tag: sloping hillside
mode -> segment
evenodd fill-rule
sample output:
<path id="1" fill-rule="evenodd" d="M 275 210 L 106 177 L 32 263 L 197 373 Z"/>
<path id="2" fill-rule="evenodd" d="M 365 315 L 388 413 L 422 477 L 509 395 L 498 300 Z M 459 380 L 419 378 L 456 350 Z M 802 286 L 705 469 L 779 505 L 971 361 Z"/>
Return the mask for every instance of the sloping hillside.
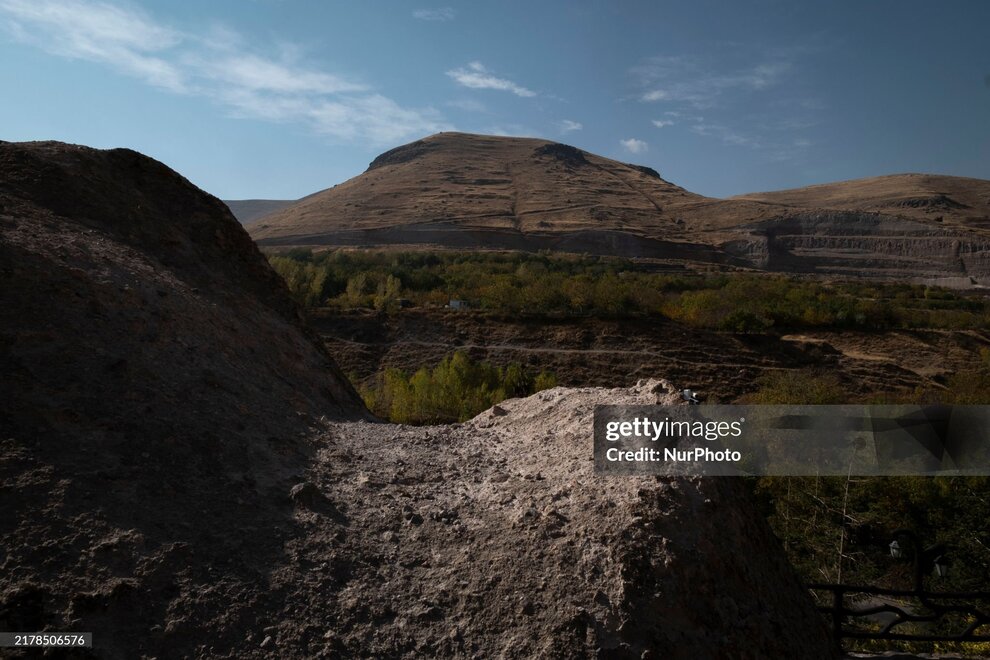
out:
<path id="1" fill-rule="evenodd" d="M 242 224 L 247 225 L 263 217 L 295 203 L 295 200 L 249 199 L 244 200 L 223 200 L 237 220 Z"/>
<path id="2" fill-rule="evenodd" d="M 985 192 L 990 182 L 948 177 L 893 177 L 885 184 L 839 185 L 721 200 L 696 195 L 665 180 L 653 170 L 604 158 L 566 145 L 537 139 L 443 133 L 388 151 L 374 160 L 365 173 L 341 184 L 309 196 L 250 225 L 251 236 L 262 246 L 394 246 L 466 249 L 549 250 L 651 259 L 686 264 L 831 275 L 921 279 L 961 285 L 990 282 L 990 205 Z"/>
<path id="3" fill-rule="evenodd" d="M 289 210 L 269 215 L 253 234 L 260 240 L 287 234 L 318 233 L 327 229 L 368 229 L 440 221 L 467 226 L 528 232 L 591 229 L 615 229 L 638 222 L 648 226 L 670 215 L 658 211 L 666 205 L 702 199 L 661 179 L 654 171 L 612 161 L 567 146 L 536 139 L 492 137 L 445 132 L 389 151 L 376 158 L 363 175 L 300 201 Z M 330 227 L 327 212 L 337 213 Z M 621 209 L 622 219 L 614 212 Z"/>
<path id="4" fill-rule="evenodd" d="M 366 416 L 362 402 L 305 325 L 282 282 L 223 204 L 154 160 L 125 149 L 101 151 L 53 142 L 0 145 L 0 379 L 4 383 L 0 417 L 0 563 L 0 630 L 94 630 L 100 657 L 131 658 L 164 653 L 154 643 L 165 635 L 190 635 L 174 656 L 193 655 L 200 644 L 230 644 L 209 622 L 224 618 L 229 635 L 239 635 L 256 623 L 250 602 L 239 601 L 279 558 L 290 522 L 281 507 L 285 480 L 302 470 L 313 449 L 304 436 L 320 416 L 350 420 Z"/>
<path id="5" fill-rule="evenodd" d="M 927 222 L 934 221 L 952 225 L 986 227 L 990 222 L 990 181 L 980 179 L 924 174 L 899 174 L 817 185 L 780 191 L 748 194 L 731 198 L 743 201 L 758 201 L 771 204 L 805 208 L 822 208 L 890 214 Z"/>

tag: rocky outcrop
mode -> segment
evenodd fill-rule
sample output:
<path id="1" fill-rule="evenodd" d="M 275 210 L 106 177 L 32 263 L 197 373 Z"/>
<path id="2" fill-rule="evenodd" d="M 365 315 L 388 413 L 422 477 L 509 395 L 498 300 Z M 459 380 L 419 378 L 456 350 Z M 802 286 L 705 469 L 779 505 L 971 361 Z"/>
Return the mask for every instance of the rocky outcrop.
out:
<path id="1" fill-rule="evenodd" d="M 565 164 L 571 167 L 576 167 L 589 164 L 585 156 L 583 151 L 572 146 L 556 143 L 549 143 L 534 149 L 534 154 L 538 157 L 549 157 Z"/>
<path id="2" fill-rule="evenodd" d="M 397 147 L 381 154 L 372 161 L 369 165 L 367 171 L 371 171 L 387 165 L 396 165 L 412 161 L 423 156 L 425 154 L 436 148 L 436 144 L 421 140 Z"/>
<path id="3" fill-rule="evenodd" d="M 461 426 L 419 428 L 358 424 L 333 424 L 322 436 L 324 444 L 308 480 L 317 486 L 347 522 L 334 541 L 324 518 L 298 507 L 297 516 L 318 532 L 292 547 L 298 563 L 279 576 L 281 585 L 304 585 L 305 567 L 326 561 L 318 597 L 304 586 L 297 587 L 313 628 L 333 620 L 325 640 L 315 639 L 307 651 L 318 654 L 333 649 L 342 655 L 591 658 L 832 658 L 833 650 L 826 627 L 739 480 L 603 477 L 593 472 L 591 428 L 596 404 L 673 404 L 680 400 L 665 381 L 645 381 L 630 389 L 554 389 L 523 399 L 507 401 Z M 300 642 L 297 623 L 278 627 L 278 642 L 294 649 Z"/>
<path id="4" fill-rule="evenodd" d="M 877 213 L 864 213 L 837 211 L 795 213 L 741 227 L 739 232 L 749 232 L 750 238 L 731 241 L 722 246 L 729 254 L 751 262 L 753 266 L 764 270 L 842 275 L 908 278 L 972 278 L 973 283 L 990 284 L 990 237 Z"/>

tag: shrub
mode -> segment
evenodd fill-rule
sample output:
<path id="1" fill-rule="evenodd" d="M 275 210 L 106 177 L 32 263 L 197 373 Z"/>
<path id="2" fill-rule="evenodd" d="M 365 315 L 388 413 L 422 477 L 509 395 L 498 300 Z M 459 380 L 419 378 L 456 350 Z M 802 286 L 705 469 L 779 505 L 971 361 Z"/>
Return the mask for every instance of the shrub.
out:
<path id="1" fill-rule="evenodd" d="M 465 421 L 506 398 L 528 395 L 557 385 L 555 377 L 544 370 L 535 376 L 514 362 L 503 369 L 486 362 L 474 362 L 463 352 L 455 352 L 430 369 L 423 367 L 410 376 L 406 372 L 392 368 L 379 375 L 369 384 L 359 386 L 359 390 L 368 408 L 377 415 L 397 423 L 414 424 L 435 424 Z"/>

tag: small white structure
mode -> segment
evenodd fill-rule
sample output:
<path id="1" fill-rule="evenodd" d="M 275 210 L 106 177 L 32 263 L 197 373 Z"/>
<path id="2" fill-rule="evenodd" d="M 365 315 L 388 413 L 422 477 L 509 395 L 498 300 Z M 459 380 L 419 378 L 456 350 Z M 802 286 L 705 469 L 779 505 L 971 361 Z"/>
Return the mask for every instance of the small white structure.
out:
<path id="1" fill-rule="evenodd" d="M 456 299 L 450 299 L 447 308 L 452 309 L 467 309 L 469 306 L 467 301 Z"/>

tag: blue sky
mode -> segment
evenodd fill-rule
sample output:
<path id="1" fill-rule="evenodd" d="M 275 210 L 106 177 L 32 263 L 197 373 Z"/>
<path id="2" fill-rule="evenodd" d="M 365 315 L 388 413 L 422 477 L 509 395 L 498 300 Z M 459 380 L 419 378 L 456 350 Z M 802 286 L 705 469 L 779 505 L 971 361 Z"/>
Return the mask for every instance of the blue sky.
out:
<path id="1" fill-rule="evenodd" d="M 762 0 L 670 2 L 491 2 L 487 3 L 297 2 L 286 0 L 142 1 L 0 0 L 0 140 L 56 139 L 100 147 L 127 146 L 158 158 L 212 193 L 224 198 L 296 198 L 355 176 L 381 151 L 441 130 L 549 137 L 609 157 L 654 167 L 667 179 L 703 195 L 723 196 L 897 172 L 932 172 L 990 179 L 990 2 L 979 0 L 944 2 L 900 0 Z"/>

